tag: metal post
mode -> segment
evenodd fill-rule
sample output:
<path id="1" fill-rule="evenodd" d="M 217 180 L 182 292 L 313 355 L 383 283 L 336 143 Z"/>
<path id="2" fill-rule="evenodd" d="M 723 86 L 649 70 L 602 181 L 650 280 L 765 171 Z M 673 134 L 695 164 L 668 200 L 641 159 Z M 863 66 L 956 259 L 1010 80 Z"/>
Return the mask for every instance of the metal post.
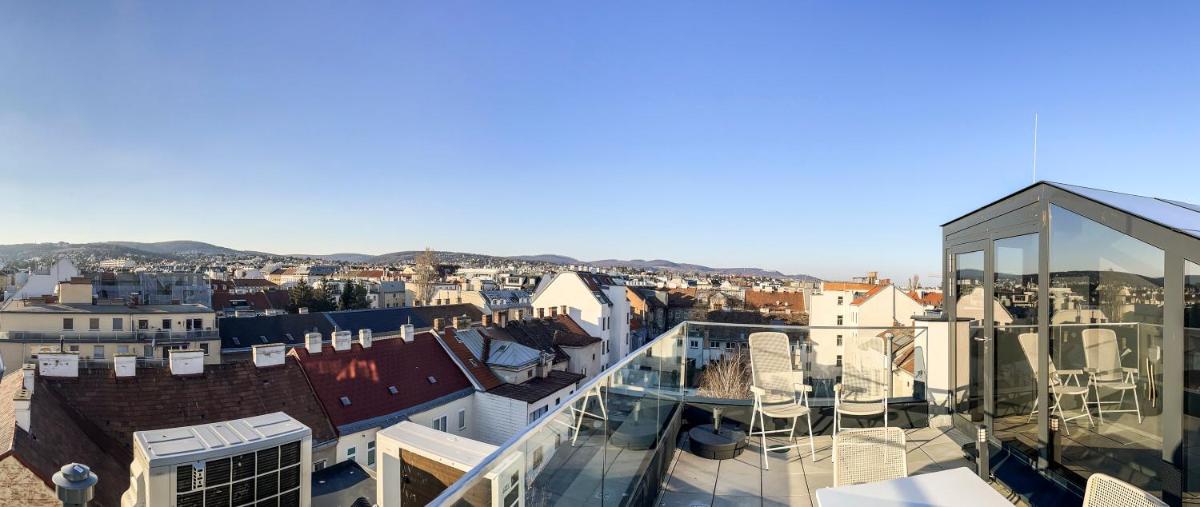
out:
<path id="1" fill-rule="evenodd" d="M 98 481 L 98 477 L 86 465 L 74 463 L 63 466 L 58 472 L 53 475 L 52 480 L 55 485 L 56 494 L 64 507 L 85 507 L 94 497 L 94 487 Z"/>
<path id="2" fill-rule="evenodd" d="M 987 425 L 981 424 L 977 428 L 977 437 L 976 441 L 977 449 L 977 469 L 979 477 L 985 481 L 990 481 L 990 449 L 988 441 Z"/>

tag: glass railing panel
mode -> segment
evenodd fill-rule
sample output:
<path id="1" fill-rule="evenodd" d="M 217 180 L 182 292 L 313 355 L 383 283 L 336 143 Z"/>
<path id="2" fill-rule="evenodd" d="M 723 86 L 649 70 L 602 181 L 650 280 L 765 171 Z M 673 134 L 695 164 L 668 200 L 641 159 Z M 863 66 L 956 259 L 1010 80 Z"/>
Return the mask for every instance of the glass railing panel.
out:
<path id="1" fill-rule="evenodd" d="M 1062 324 L 1051 326 L 1051 358 L 1061 387 L 1057 401 L 1051 398 L 1051 428 L 1055 437 L 1057 462 L 1083 480 L 1097 471 L 1121 478 L 1153 493 L 1161 490 L 1165 464 L 1161 458 L 1162 366 L 1162 325 L 1128 322 L 1119 323 Z"/>
<path id="2" fill-rule="evenodd" d="M 1011 448 L 1032 457 L 1036 456 L 1039 448 L 1036 410 L 1040 409 L 1037 404 L 1038 394 L 1038 364 L 1037 355 L 1039 334 L 1038 325 L 996 325 L 994 331 L 994 402 L 995 410 L 993 422 L 995 437 L 1002 442 L 1009 444 Z"/>

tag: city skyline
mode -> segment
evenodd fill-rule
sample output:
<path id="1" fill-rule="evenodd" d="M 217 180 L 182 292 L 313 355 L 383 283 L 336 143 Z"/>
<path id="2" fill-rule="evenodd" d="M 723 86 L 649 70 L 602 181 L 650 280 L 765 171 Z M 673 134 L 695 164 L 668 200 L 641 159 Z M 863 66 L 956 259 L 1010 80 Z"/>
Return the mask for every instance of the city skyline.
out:
<path id="1" fill-rule="evenodd" d="M 1200 69 L 1187 6 L 1082 9 L 1069 6 L 852 6 L 775 4 L 752 10 L 707 4 L 588 6 L 403 5 L 367 12 L 301 6 L 282 13 L 267 7 L 93 5 L 67 10 L 50 4 L 14 4 L 0 23 L 0 65 L 12 72 L 0 82 L 0 187 L 7 203 L 0 243 L 197 240 L 232 248 L 282 253 L 389 252 L 424 248 L 508 256 L 553 253 L 585 259 L 661 259 L 720 267 L 750 266 L 835 279 L 875 270 L 895 278 L 939 273 L 938 225 L 1032 182 L 1032 114 L 1040 114 L 1038 178 L 1193 201 L 1186 191 L 1196 180 Z"/>

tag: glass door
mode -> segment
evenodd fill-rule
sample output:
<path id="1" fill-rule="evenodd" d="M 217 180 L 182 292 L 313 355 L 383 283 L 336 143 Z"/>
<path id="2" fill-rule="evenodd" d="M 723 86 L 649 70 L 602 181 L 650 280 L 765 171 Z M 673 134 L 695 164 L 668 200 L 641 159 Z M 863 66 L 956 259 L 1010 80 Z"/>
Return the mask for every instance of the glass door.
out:
<path id="1" fill-rule="evenodd" d="M 984 421 L 984 335 L 985 252 L 981 250 L 970 250 L 971 247 L 961 247 L 959 251 L 951 253 L 952 271 L 955 295 L 954 318 L 970 320 L 967 333 L 955 335 L 955 362 L 954 425 L 967 434 L 974 434 L 974 427 Z"/>
<path id="2" fill-rule="evenodd" d="M 1038 387 L 1039 313 L 1039 234 L 1033 233 L 997 239 L 992 242 L 992 269 L 989 277 L 992 282 L 991 334 L 993 351 L 990 363 L 992 370 L 988 376 L 992 381 L 992 436 L 1002 444 L 1033 459 L 1037 457 L 1039 448 L 1038 427 Z M 1052 403 L 1051 411 L 1054 416 L 1061 407 Z M 1056 372 L 1052 363 L 1049 370 L 1053 376 Z"/>

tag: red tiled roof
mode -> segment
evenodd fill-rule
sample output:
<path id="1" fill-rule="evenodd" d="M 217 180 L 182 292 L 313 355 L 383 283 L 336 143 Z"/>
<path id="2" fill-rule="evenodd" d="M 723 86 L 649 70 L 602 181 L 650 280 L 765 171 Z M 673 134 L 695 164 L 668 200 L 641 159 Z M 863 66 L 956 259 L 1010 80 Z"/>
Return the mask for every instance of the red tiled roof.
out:
<path id="1" fill-rule="evenodd" d="M 907 294 L 912 298 L 927 306 L 940 306 L 944 300 L 944 295 L 940 292 L 931 292 L 927 293 L 922 297 L 915 291 L 909 291 Z"/>
<path id="2" fill-rule="evenodd" d="M 443 337 L 442 341 L 459 360 L 480 385 L 486 390 L 490 390 L 504 383 L 491 370 L 488 366 L 481 361 L 476 360 L 465 344 L 455 338 L 455 328 L 446 328 Z M 486 341 L 488 335 L 483 335 Z M 487 346 L 485 343 L 485 351 Z"/>
<path id="3" fill-rule="evenodd" d="M 865 294 L 854 299 L 851 304 L 856 306 L 860 305 L 868 300 L 872 297 L 883 291 L 887 286 L 879 285 L 880 286 L 875 286 L 871 289 Z"/>
<path id="4" fill-rule="evenodd" d="M 745 304 L 758 308 L 781 309 L 790 309 L 794 311 L 801 312 L 805 311 L 804 302 L 804 294 L 799 292 L 770 292 L 747 290 L 745 293 Z"/>
<path id="5" fill-rule="evenodd" d="M 232 300 L 245 300 L 253 310 L 262 312 L 269 309 L 286 310 L 290 302 L 288 291 L 282 290 L 270 290 L 243 294 L 233 294 L 226 292 L 213 292 L 212 297 L 212 308 L 217 311 L 232 307 Z"/>
<path id="6" fill-rule="evenodd" d="M 878 286 L 878 285 L 856 282 L 822 282 L 822 290 L 835 291 L 849 291 L 870 290 Z"/>
<path id="7" fill-rule="evenodd" d="M 288 352 L 297 358 L 334 426 L 339 427 L 347 424 L 396 413 L 459 391 L 474 388 L 469 380 L 431 332 L 416 334 L 413 342 L 409 343 L 397 338 L 375 341 L 370 348 L 364 349 L 357 343 L 351 345 L 351 350 L 336 351 L 329 345 L 324 345 L 320 354 L 310 354 L 304 347 L 297 347 Z M 341 397 L 348 397 L 351 405 L 343 406 Z M 389 386 L 395 386 L 399 392 L 393 395 L 389 392 Z M 435 377 L 436 383 L 431 384 L 427 377 Z"/>
<path id="8" fill-rule="evenodd" d="M 12 395 L 20 386 L 22 374 L 6 376 L 0 389 L 0 456 L 11 453 L 46 482 L 64 464 L 78 461 L 89 465 L 102 479 L 96 490 L 95 506 L 118 506 L 120 496 L 128 487 L 128 465 L 133 459 L 132 436 L 134 432 L 250 417 L 278 411 L 285 412 L 311 428 L 314 442 L 330 441 L 337 436 L 296 361 L 290 360 L 280 367 L 257 368 L 250 361 L 207 366 L 203 374 L 185 377 L 174 376 L 165 368 L 139 368 L 133 378 L 116 380 L 109 368 L 81 369 L 77 379 L 37 378 L 31 405 L 31 434 L 13 426 Z"/>
<path id="9" fill-rule="evenodd" d="M 274 283 L 262 278 L 242 278 L 231 280 L 233 286 L 243 288 L 273 288 L 278 286 Z"/>

